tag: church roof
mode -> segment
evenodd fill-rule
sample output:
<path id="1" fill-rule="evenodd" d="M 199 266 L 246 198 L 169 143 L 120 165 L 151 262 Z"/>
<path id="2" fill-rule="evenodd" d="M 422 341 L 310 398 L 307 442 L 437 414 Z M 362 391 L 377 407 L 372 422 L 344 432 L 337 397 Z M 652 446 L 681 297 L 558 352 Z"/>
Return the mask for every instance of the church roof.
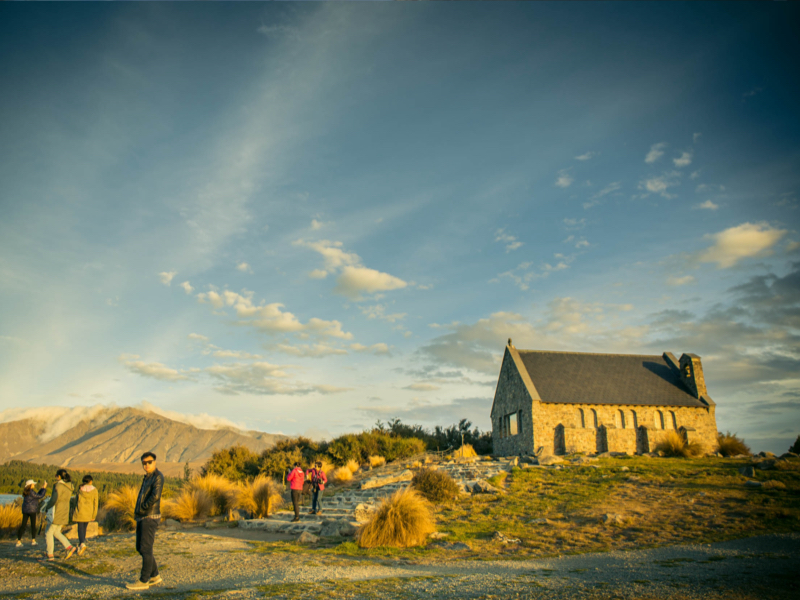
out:
<path id="1" fill-rule="evenodd" d="M 515 349 L 542 402 L 547 403 L 563 403 L 707 407 L 682 384 L 678 370 L 671 367 L 663 356 L 650 355 L 595 354 L 589 353 L 519 350 Z"/>

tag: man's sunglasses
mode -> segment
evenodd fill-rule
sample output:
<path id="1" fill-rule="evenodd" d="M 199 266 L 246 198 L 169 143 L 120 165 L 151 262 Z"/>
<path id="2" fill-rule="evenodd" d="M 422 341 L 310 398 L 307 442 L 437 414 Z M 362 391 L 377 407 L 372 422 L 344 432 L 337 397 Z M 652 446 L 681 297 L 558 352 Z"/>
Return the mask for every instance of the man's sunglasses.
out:
<path id="1" fill-rule="evenodd" d="M 151 458 L 151 460 L 144 460 L 142 461 L 142 465 L 148 465 L 153 463 L 154 462 Z"/>

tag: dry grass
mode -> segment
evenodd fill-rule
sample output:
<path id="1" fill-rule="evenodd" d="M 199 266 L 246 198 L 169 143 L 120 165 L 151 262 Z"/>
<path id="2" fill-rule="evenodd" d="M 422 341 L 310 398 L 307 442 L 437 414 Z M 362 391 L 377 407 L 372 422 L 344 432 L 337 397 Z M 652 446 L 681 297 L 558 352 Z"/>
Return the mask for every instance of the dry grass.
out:
<path id="1" fill-rule="evenodd" d="M 335 469 L 333 473 L 333 479 L 337 482 L 341 483 L 346 482 L 352 480 L 353 476 L 353 472 L 346 466 Z"/>
<path id="2" fill-rule="evenodd" d="M 182 522 L 187 522 L 203 520 L 211 513 L 214 506 L 214 502 L 212 496 L 205 489 L 187 487 L 176 497 L 162 502 L 162 511 L 166 517 L 178 520 Z"/>
<path id="3" fill-rule="evenodd" d="M 411 488 L 398 491 L 392 496 L 384 500 L 373 513 L 371 519 L 360 528 L 358 536 L 358 545 L 362 548 L 387 547 L 405 548 L 422 545 L 429 535 L 435 531 L 431 506 L 423 496 Z"/>
<path id="4" fill-rule="evenodd" d="M 775 480 L 770 480 L 763 482 L 762 487 L 765 489 L 786 489 L 786 485 L 783 482 Z"/>
<path id="5" fill-rule="evenodd" d="M 134 512 L 139 491 L 135 486 L 122 486 L 109 494 L 104 506 L 108 511 L 111 518 L 110 523 L 130 529 L 135 528 L 136 524 L 134 516 Z"/>
<path id="6" fill-rule="evenodd" d="M 459 492 L 459 488 L 455 482 L 447 473 L 429 469 L 423 469 L 414 475 L 412 482 L 412 486 L 429 501 L 435 504 L 450 501 L 456 498 Z"/>
<path id="7" fill-rule="evenodd" d="M 281 486 L 274 480 L 263 475 L 259 475 L 251 482 L 246 482 L 241 485 L 238 501 L 238 506 L 247 511 L 255 518 L 265 518 L 283 503 L 282 492 Z"/>
<path id="8" fill-rule="evenodd" d="M 197 477 L 191 480 L 188 487 L 193 490 L 201 490 L 207 493 L 211 499 L 213 504 L 211 509 L 210 516 L 222 515 L 226 515 L 237 506 L 237 500 L 240 489 L 236 483 L 232 482 L 226 478 L 215 474 L 208 474 L 201 477 Z"/>
<path id="9" fill-rule="evenodd" d="M 671 429 L 655 447 L 655 451 L 662 453 L 668 457 L 678 457 L 689 458 L 699 456 L 702 452 L 702 447 L 698 444 L 694 442 L 688 442 L 677 432 Z"/>
<path id="10" fill-rule="evenodd" d="M 351 459 L 346 463 L 345 467 L 350 470 L 351 474 L 353 474 L 357 472 L 360 468 L 360 464 L 355 460 Z"/>
<path id="11" fill-rule="evenodd" d="M 10 534 L 18 529 L 22 519 L 21 508 L 13 503 L 0 505 L 0 535 L 5 534 Z"/>
<path id="12" fill-rule="evenodd" d="M 371 467 L 374 468 L 386 465 L 386 460 L 384 456 L 375 456 L 370 456 L 368 459 Z"/>
<path id="13" fill-rule="evenodd" d="M 464 445 L 453 453 L 453 458 L 468 458 L 477 457 L 477 454 L 472 445 L 468 444 L 464 444 Z"/>
<path id="14" fill-rule="evenodd" d="M 717 449 L 719 453 L 726 457 L 741 455 L 751 455 L 751 450 L 737 434 L 728 432 L 724 433 L 718 433 L 717 439 L 718 449 Z"/>
<path id="15" fill-rule="evenodd" d="M 412 468 L 420 469 L 423 465 L 423 463 L 419 461 L 416 461 L 411 464 Z"/>

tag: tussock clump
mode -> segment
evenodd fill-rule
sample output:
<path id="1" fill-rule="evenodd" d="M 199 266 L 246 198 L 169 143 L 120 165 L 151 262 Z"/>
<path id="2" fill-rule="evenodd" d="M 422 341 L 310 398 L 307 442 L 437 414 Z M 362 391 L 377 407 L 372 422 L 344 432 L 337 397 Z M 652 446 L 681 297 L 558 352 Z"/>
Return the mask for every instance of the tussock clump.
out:
<path id="1" fill-rule="evenodd" d="M 108 510 L 104 526 L 105 528 L 111 530 L 122 528 L 127 529 L 133 529 L 136 525 L 134 514 L 136 504 L 138 497 L 139 489 L 133 486 L 122 486 L 109 494 L 104 507 Z"/>
<path id="2" fill-rule="evenodd" d="M 212 500 L 212 508 L 209 516 L 225 515 L 236 507 L 239 490 L 238 486 L 226 478 L 218 475 L 209 473 L 204 476 L 192 479 L 189 484 L 189 489 L 196 490 L 203 490 L 209 495 Z"/>
<path id="3" fill-rule="evenodd" d="M 477 454 L 472 445 L 468 444 L 464 444 L 464 445 L 454 452 L 453 455 L 454 458 L 468 458 L 477 457 Z"/>
<path id="4" fill-rule="evenodd" d="M 242 483 L 238 500 L 238 506 L 247 511 L 255 518 L 267 518 L 269 514 L 282 505 L 283 502 L 281 485 L 273 479 L 260 474 L 251 482 Z"/>
<path id="5" fill-rule="evenodd" d="M 368 458 L 370 466 L 373 468 L 383 466 L 387 463 L 385 457 L 375 455 Z"/>
<path id="6" fill-rule="evenodd" d="M 413 476 L 412 485 L 425 499 L 434 504 L 450 501 L 456 498 L 459 492 L 459 488 L 453 479 L 446 473 L 431 469 L 423 469 Z"/>
<path id="7" fill-rule="evenodd" d="M 333 474 L 333 479 L 337 482 L 341 483 L 349 481 L 353 479 L 353 473 L 348 467 L 344 466 L 336 469 Z"/>
<path id="8" fill-rule="evenodd" d="M 655 447 L 655 451 L 659 452 L 668 457 L 678 457 L 689 458 L 698 456 L 702 453 L 702 449 L 700 445 L 694 442 L 688 442 L 677 432 L 671 429 Z"/>
<path id="9" fill-rule="evenodd" d="M 777 480 L 769 480 L 762 483 L 762 488 L 767 489 L 786 489 L 786 485 L 782 482 Z"/>
<path id="10" fill-rule="evenodd" d="M 349 459 L 346 464 L 345 467 L 350 470 L 351 474 L 353 474 L 359 470 L 360 469 L 360 465 L 356 460 L 352 459 Z"/>
<path id="11" fill-rule="evenodd" d="M 413 547 L 423 544 L 429 535 L 435 531 L 434 523 L 430 504 L 423 496 L 411 488 L 398 491 L 393 495 L 382 502 L 373 513 L 369 521 L 362 526 L 358 534 L 358 545 L 362 548 L 370 548 L 386 546 L 401 548 Z"/>
<path id="12" fill-rule="evenodd" d="M 210 514 L 214 507 L 214 502 L 212 497 L 205 489 L 187 487 L 175 498 L 162 502 L 162 510 L 165 516 L 183 522 L 197 521 L 205 519 Z"/>
<path id="13" fill-rule="evenodd" d="M 21 523 L 22 517 L 21 508 L 15 503 L 10 503 L 8 504 L 0 505 L 0 535 L 6 534 L 10 534 L 16 530 Z"/>
<path id="14" fill-rule="evenodd" d="M 751 450 L 737 434 L 728 432 L 724 433 L 718 433 L 717 440 L 718 447 L 717 451 L 721 454 L 726 457 L 741 455 L 751 455 Z"/>

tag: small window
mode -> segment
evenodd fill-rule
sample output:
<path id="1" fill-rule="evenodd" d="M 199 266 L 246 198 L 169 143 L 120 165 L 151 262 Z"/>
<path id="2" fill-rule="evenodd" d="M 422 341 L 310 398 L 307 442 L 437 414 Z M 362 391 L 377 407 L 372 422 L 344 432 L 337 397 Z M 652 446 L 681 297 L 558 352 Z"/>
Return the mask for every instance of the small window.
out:
<path id="1" fill-rule="evenodd" d="M 517 412 L 509 414 L 506 418 L 508 419 L 509 427 L 509 436 L 513 436 L 518 434 L 518 417 Z"/>
<path id="2" fill-rule="evenodd" d="M 677 430 L 678 428 L 677 423 L 676 416 L 674 411 L 670 411 L 669 419 L 671 428 Z"/>
<path id="3" fill-rule="evenodd" d="M 591 409 L 591 424 L 594 429 L 597 429 L 598 425 L 598 422 L 597 413 L 595 409 Z"/>
<path id="4" fill-rule="evenodd" d="M 663 413 L 659 410 L 657 410 L 654 415 L 654 425 L 656 429 L 664 429 L 664 420 Z"/>
<path id="5" fill-rule="evenodd" d="M 580 428 L 585 428 L 585 417 L 583 409 L 578 409 L 579 415 L 579 420 Z"/>
<path id="6" fill-rule="evenodd" d="M 620 409 L 618 412 L 619 422 L 619 427 L 623 429 L 626 428 L 626 423 L 625 416 L 623 410 Z"/>
<path id="7" fill-rule="evenodd" d="M 634 429 L 638 429 L 638 418 L 636 412 L 633 410 L 630 411 L 631 415 L 631 422 Z"/>

